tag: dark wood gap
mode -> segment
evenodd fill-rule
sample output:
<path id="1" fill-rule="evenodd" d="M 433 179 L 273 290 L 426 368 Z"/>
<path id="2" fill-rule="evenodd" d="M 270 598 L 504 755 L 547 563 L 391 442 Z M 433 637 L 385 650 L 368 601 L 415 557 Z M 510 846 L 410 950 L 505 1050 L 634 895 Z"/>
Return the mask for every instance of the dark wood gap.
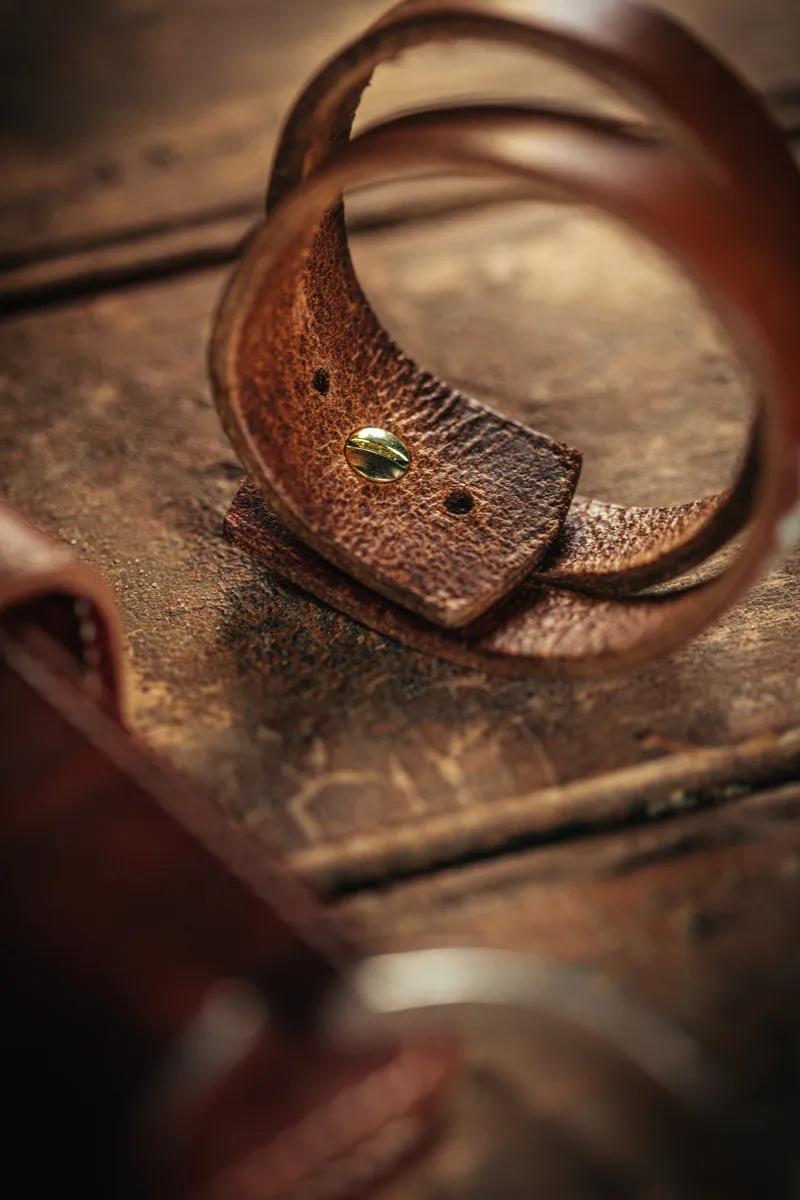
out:
<path id="1" fill-rule="evenodd" d="M 313 887 L 329 901 L 338 902 L 367 893 L 387 889 L 482 864 L 499 863 L 520 854 L 578 843 L 583 844 L 613 835 L 677 824 L 705 811 L 729 809 L 742 801 L 764 796 L 784 785 L 797 785 L 800 778 L 800 729 L 780 735 L 786 754 L 764 754 L 763 747 L 752 757 L 742 745 L 742 762 L 737 767 L 729 762 L 725 779 L 672 790 L 671 797 L 661 800 L 644 792 L 626 808 L 620 802 L 609 812 L 604 812 L 602 804 L 596 819 L 585 815 L 549 827 L 511 832 L 459 851 L 458 834 L 454 834 L 451 854 L 444 845 L 438 849 L 429 845 L 424 861 L 392 862 L 391 836 L 385 831 L 386 853 L 370 864 L 359 864 L 357 869 L 349 870 L 344 857 L 337 854 L 337 866 L 329 870 L 309 869 L 315 853 L 292 855 L 292 863 Z"/>
<path id="2" fill-rule="evenodd" d="M 122 227 L 99 236 L 53 241 L 34 250 L 0 253 L 0 318 L 48 308 L 90 296 L 135 287 L 230 264 L 238 258 L 243 240 L 263 212 L 261 197 L 249 196 L 228 204 L 189 212 L 182 216 Z M 353 235 L 363 235 L 405 225 L 417 224 L 478 210 L 491 204 L 516 202 L 528 194 L 512 184 L 506 191 L 469 193 L 433 192 L 398 205 L 396 197 L 372 199 L 356 208 L 349 223 Z M 800 84 L 786 84 L 764 93 L 764 98 L 783 122 L 786 136 L 793 143 L 800 142 L 800 120 L 796 120 Z"/>
<path id="3" fill-rule="evenodd" d="M 43 243 L 35 248 L 18 252 L 0 251 L 0 274 L 9 273 L 40 264 L 94 251 L 102 251 L 108 248 L 147 242 L 153 239 L 191 229 L 200 229 L 237 219 L 254 222 L 264 209 L 261 197 L 251 196 L 230 204 L 186 213 L 178 217 L 156 220 L 120 227 L 97 236 L 86 236 Z"/>
<path id="4" fill-rule="evenodd" d="M 229 265 L 236 261 L 253 221 L 238 221 L 232 230 L 229 223 L 207 229 L 204 240 L 183 247 L 184 237 L 155 238 L 144 246 L 137 242 L 138 253 L 133 257 L 120 255 L 120 247 L 115 245 L 67 259 L 57 260 L 20 273 L 10 280 L 0 280 L 0 318 L 16 316 L 31 312 L 44 310 L 106 293 L 124 291 Z"/>
<path id="5" fill-rule="evenodd" d="M 704 850 L 716 842 L 712 835 L 695 840 L 687 827 L 692 816 L 735 807 L 736 803 L 768 796 L 784 786 L 797 784 L 797 772 L 792 770 L 777 773 L 774 778 L 759 786 L 723 787 L 690 794 L 691 804 L 653 816 L 644 808 L 632 812 L 625 818 L 598 823 L 576 822 L 537 834 L 521 834 L 510 838 L 502 846 L 477 850 L 449 859 L 438 859 L 425 866 L 350 880 L 346 879 L 317 891 L 327 903 L 345 902 L 368 893 L 383 892 L 403 885 L 416 883 L 480 865 L 499 865 L 518 856 L 580 843 L 582 847 L 613 835 L 622 835 L 648 829 L 657 830 L 669 825 L 677 827 L 673 852 L 660 848 L 658 857 L 681 856 L 690 850 Z M 730 842 L 731 834 L 722 835 Z"/>

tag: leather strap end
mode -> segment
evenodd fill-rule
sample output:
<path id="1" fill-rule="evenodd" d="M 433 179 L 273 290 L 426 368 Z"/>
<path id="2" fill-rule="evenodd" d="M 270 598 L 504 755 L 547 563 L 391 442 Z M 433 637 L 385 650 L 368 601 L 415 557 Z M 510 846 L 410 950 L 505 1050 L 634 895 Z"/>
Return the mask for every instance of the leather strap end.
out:
<path id="1" fill-rule="evenodd" d="M 67 547 L 50 539 L 27 522 L 8 506 L 0 503 L 0 623 L 15 626 L 23 612 L 35 611 L 35 622 L 28 622 L 30 636 L 34 625 L 66 652 L 61 662 L 50 665 L 60 667 L 111 715 L 122 721 L 124 717 L 124 702 L 121 684 L 120 662 L 122 633 L 111 592 L 100 576 L 90 567 L 76 558 Z"/>

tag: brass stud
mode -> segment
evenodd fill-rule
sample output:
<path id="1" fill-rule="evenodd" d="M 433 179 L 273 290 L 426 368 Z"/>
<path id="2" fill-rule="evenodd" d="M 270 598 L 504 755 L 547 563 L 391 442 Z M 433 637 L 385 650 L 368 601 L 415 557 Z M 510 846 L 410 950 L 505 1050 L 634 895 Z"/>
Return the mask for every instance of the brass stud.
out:
<path id="1" fill-rule="evenodd" d="M 391 432 L 375 427 L 366 427 L 354 433 L 346 442 L 345 455 L 347 461 L 354 471 L 369 482 L 381 484 L 396 482 L 405 475 L 411 464 L 410 454 L 404 444 Z"/>

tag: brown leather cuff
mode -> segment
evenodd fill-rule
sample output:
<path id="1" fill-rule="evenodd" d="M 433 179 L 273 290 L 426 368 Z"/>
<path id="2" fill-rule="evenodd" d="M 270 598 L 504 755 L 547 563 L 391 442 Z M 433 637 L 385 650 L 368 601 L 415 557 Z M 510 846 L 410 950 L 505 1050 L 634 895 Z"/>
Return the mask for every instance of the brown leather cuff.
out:
<path id="1" fill-rule="evenodd" d="M 513 0 L 409 0 L 397 6 L 313 79 L 288 120 L 276 158 L 266 221 L 251 242 L 222 303 L 212 345 L 212 380 L 223 422 L 259 494 L 241 492 L 226 521 L 230 538 L 343 611 L 420 648 L 472 665 L 509 673 L 586 673 L 636 665 L 694 635 L 738 597 L 792 534 L 798 490 L 800 362 L 792 317 L 800 300 L 800 262 L 796 234 L 800 177 L 780 134 L 756 98 L 714 55 L 665 15 L 618 0 L 517 3 Z M 357 282 L 350 258 L 341 196 L 346 189 L 439 169 L 512 177 L 536 197 L 544 186 L 562 196 L 600 208 L 659 245 L 689 274 L 730 331 L 764 398 L 738 481 L 728 494 L 669 509 L 629 509 L 574 497 L 580 466 L 579 452 L 503 418 L 416 367 L 384 332 Z M 665 132 L 572 113 L 484 106 L 418 114 L 383 124 L 349 141 L 360 96 L 379 63 L 425 41 L 466 37 L 512 42 L 554 55 L 589 72 L 641 104 Z M 349 467 L 343 447 L 355 430 L 370 426 L 390 430 L 407 446 L 412 467 L 390 486 L 366 482 Z M 679 577 L 731 540 L 750 522 L 737 564 L 698 587 L 681 586 Z M 669 596 L 641 595 L 642 588 L 679 580 Z M 448 500 L 456 492 L 469 496 L 469 511 L 454 511 Z"/>

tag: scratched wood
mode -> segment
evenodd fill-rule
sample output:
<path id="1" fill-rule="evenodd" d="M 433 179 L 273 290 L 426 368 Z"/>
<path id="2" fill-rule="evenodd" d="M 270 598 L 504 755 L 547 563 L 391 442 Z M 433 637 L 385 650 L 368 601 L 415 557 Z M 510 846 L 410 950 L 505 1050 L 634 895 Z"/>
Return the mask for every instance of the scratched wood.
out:
<path id="1" fill-rule="evenodd" d="M 125 616 L 132 673 L 131 706 L 136 728 L 207 786 L 240 819 L 305 862 L 311 876 L 336 880 L 337 862 L 352 863 L 354 841 L 370 833 L 389 863 L 394 839 L 424 839 L 430 818 L 445 817 L 456 840 L 460 822 L 512 806 L 516 833 L 543 832 L 576 819 L 576 789 L 583 788 L 579 820 L 610 820 L 634 807 L 642 781 L 615 781 L 593 805 L 593 780 L 657 761 L 669 788 L 654 804 L 685 803 L 708 747 L 732 748 L 714 779 L 749 781 L 763 774 L 764 738 L 769 772 L 795 770 L 797 742 L 779 737 L 800 725 L 797 561 L 776 568 L 737 611 L 668 662 L 628 678 L 562 684 L 488 679 L 402 649 L 328 610 L 227 547 L 221 539 L 221 517 L 241 475 L 210 402 L 203 359 L 210 315 L 222 278 L 212 272 L 7 321 L 0 328 L 6 487 L 12 501 L 95 563 L 114 586 Z M 504 208 L 359 239 L 356 256 L 364 283 L 401 341 L 450 378 L 472 385 L 500 407 L 584 448 L 587 456 L 584 491 L 628 502 L 677 500 L 723 484 L 745 435 L 747 398 L 730 355 L 681 282 L 614 228 L 568 212 Z M 761 768 L 735 748 L 756 737 Z"/>

